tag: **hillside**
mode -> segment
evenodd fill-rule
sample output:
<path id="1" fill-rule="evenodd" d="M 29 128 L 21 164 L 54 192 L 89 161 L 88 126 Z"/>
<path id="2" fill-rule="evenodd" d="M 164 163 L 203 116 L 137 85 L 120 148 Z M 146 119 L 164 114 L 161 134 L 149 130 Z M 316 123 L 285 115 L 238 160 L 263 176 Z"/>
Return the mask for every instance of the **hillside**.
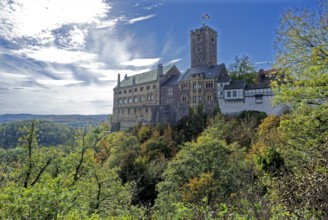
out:
<path id="1" fill-rule="evenodd" d="M 61 124 L 67 126 L 77 128 L 81 127 L 98 126 L 101 122 L 108 121 L 109 117 L 109 115 L 43 115 L 23 114 L 3 114 L 5 115 L 0 115 L 0 124 L 6 122 L 22 121 L 29 120 L 43 120 Z"/>
<path id="2" fill-rule="evenodd" d="M 48 147 L 49 146 L 67 145 L 72 138 L 74 133 L 75 133 L 75 129 L 64 125 L 48 121 L 37 121 L 38 126 L 38 130 L 37 139 L 40 145 Z M 26 135 L 26 131 L 23 129 L 31 126 L 31 121 L 12 121 L 14 122 L 0 123 L 0 148 L 8 149 L 17 147 L 19 144 L 19 139 L 25 135 Z"/>

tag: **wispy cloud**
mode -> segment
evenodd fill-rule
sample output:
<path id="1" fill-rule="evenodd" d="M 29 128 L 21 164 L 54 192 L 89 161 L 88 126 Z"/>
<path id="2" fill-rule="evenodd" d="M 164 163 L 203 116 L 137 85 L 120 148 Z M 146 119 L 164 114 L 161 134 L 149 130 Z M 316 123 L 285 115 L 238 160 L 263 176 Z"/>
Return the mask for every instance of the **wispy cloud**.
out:
<path id="1" fill-rule="evenodd" d="M 36 80 L 37 83 L 48 86 L 48 85 L 51 86 L 63 86 L 72 85 L 76 84 L 83 83 L 83 81 L 73 80 Z"/>
<path id="2" fill-rule="evenodd" d="M 152 4 L 148 6 L 143 7 L 143 9 L 147 10 L 151 10 L 159 7 L 163 5 L 161 2 L 160 3 Z"/>
<path id="3" fill-rule="evenodd" d="M 261 65 L 268 64 L 271 62 L 269 61 L 258 61 L 253 63 L 255 64 L 253 65 Z"/>
<path id="4" fill-rule="evenodd" d="M 160 58 L 153 58 L 149 59 L 136 59 L 129 61 L 128 61 L 121 63 L 122 65 L 129 66 L 142 67 L 147 66 L 151 66 L 157 63 L 158 61 L 159 63 Z"/>
<path id="5" fill-rule="evenodd" d="M 153 14 L 145 16 L 135 18 L 128 20 L 129 25 L 130 24 L 134 24 L 134 23 L 142 21 L 147 20 L 154 17 L 155 15 L 156 17 L 156 14 Z"/>
<path id="6" fill-rule="evenodd" d="M 175 59 L 168 62 L 168 64 L 174 64 L 179 62 L 184 59 L 180 58 L 179 59 Z"/>

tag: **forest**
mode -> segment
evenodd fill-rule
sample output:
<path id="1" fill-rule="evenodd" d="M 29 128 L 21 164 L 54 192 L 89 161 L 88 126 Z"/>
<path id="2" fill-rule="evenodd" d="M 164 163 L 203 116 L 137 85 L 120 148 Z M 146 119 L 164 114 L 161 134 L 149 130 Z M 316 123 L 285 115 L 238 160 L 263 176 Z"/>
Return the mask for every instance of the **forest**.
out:
<path id="1" fill-rule="evenodd" d="M 288 111 L 279 116 L 269 115 L 259 112 L 243 112 L 239 115 L 233 116 L 222 115 L 219 111 L 211 115 L 203 115 L 201 107 L 192 111 L 189 116 L 184 118 L 175 125 L 140 125 L 125 131 L 110 133 L 110 122 L 105 122 L 97 127 L 77 129 L 63 142 L 53 142 L 46 144 L 42 142 L 44 122 L 30 121 L 20 128 L 16 146 L 9 146 L 7 142 L 1 142 L 0 155 L 0 219 L 7 219 L 324 219 L 328 217 L 328 102 L 328 46 L 327 1 L 321 1 L 318 11 L 307 9 L 285 11 L 281 20 L 281 27 L 277 30 L 276 45 L 277 56 L 275 67 L 278 71 L 271 85 L 275 91 L 275 102 L 288 104 Z M 57 139 L 63 133 L 72 132 L 64 127 L 56 131 L 50 130 Z"/>

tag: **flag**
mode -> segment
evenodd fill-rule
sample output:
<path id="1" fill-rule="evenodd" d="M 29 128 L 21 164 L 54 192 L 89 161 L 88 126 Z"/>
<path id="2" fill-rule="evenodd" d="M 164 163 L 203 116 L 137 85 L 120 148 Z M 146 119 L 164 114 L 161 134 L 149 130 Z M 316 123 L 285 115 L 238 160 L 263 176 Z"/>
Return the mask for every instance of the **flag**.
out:
<path id="1" fill-rule="evenodd" d="M 206 12 L 203 16 L 203 19 L 210 19 L 210 17 Z"/>

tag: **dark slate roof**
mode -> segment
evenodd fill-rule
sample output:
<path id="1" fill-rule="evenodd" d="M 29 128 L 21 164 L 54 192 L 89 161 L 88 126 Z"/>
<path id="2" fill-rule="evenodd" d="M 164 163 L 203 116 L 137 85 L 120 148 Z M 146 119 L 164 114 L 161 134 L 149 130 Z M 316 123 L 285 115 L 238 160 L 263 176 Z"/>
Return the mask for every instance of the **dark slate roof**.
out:
<path id="1" fill-rule="evenodd" d="M 190 79 L 193 74 L 201 74 L 203 75 L 205 79 L 213 79 L 217 78 L 217 79 L 224 74 L 225 66 L 224 64 L 219 64 L 221 65 L 211 65 L 210 67 L 206 65 L 207 66 L 203 66 L 191 68 L 187 70 L 181 79 L 181 81 L 186 81 Z"/>
<path id="2" fill-rule="evenodd" d="M 157 69 L 156 69 L 154 70 L 153 70 L 135 75 L 124 78 L 123 79 L 120 83 L 120 87 L 125 87 L 134 85 L 133 84 L 133 77 L 135 77 L 135 82 L 136 84 L 140 84 L 149 82 L 156 81 L 157 79 Z M 163 66 L 163 74 L 165 75 L 170 69 L 174 67 L 174 65 Z"/>
<path id="3" fill-rule="evenodd" d="M 246 85 L 246 84 L 245 80 L 232 80 L 230 84 L 229 85 L 225 85 L 224 88 L 224 90 L 235 89 L 243 89 Z"/>
<path id="4" fill-rule="evenodd" d="M 165 82 L 161 85 L 163 86 L 171 86 L 178 85 L 178 84 L 180 80 L 183 76 L 182 74 L 178 75 L 175 75 L 170 78 Z"/>
<path id="5" fill-rule="evenodd" d="M 221 76 L 218 80 L 218 82 L 228 82 L 232 80 L 230 76 Z"/>
<path id="6" fill-rule="evenodd" d="M 245 88 L 246 90 L 257 89 L 270 88 L 270 81 L 268 80 L 266 80 L 260 83 L 247 85 Z"/>

